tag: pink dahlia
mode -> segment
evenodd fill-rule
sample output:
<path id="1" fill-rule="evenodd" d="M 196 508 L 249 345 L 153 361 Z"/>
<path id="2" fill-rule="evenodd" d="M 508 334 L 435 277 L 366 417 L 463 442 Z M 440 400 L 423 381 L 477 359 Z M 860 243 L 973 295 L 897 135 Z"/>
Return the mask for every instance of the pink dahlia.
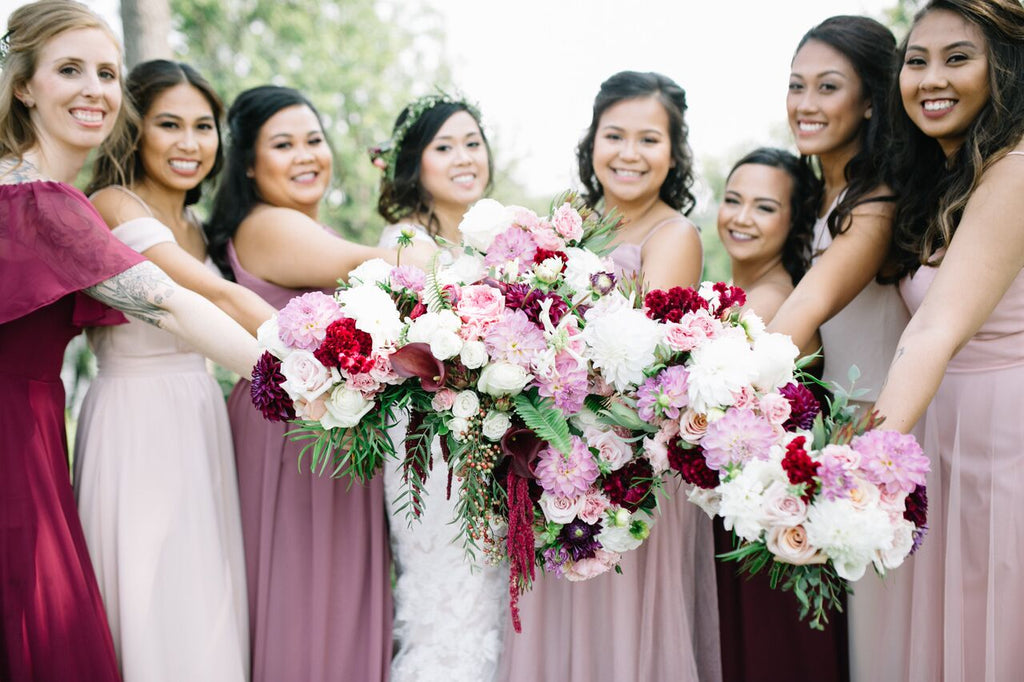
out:
<path id="1" fill-rule="evenodd" d="M 873 429 L 853 439 L 850 446 L 861 455 L 861 467 L 867 480 L 892 493 L 900 491 L 911 493 L 916 487 L 924 485 L 930 466 L 928 460 L 914 436 L 890 430 Z"/>
<path id="2" fill-rule="evenodd" d="M 705 458 L 710 469 L 720 470 L 730 464 L 741 464 L 754 459 L 768 459 L 770 447 L 776 442 L 777 436 L 770 423 L 750 409 L 730 409 L 719 419 L 709 424 L 705 435 L 700 444 L 705 449 Z"/>
<path id="3" fill-rule="evenodd" d="M 547 344 L 542 331 L 520 310 L 510 311 L 506 310 L 500 319 L 487 330 L 484 340 L 487 352 L 492 361 L 505 361 L 529 369 L 534 357 L 547 350 Z"/>
<path id="4" fill-rule="evenodd" d="M 574 497 L 586 493 L 600 473 L 597 464 L 586 443 L 580 437 L 572 436 L 572 446 L 568 454 L 563 454 L 550 447 L 543 450 L 539 455 L 535 473 L 541 487 L 550 494 L 565 497 Z"/>
<path id="5" fill-rule="evenodd" d="M 500 268 L 510 261 L 518 259 L 520 272 L 525 272 L 533 261 L 537 248 L 536 242 L 528 231 L 515 227 L 511 227 L 495 237 L 484 259 L 485 265 Z"/>
<path id="6" fill-rule="evenodd" d="M 316 290 L 291 299 L 278 314 L 278 326 L 280 339 L 291 348 L 312 351 L 316 349 L 325 338 L 327 327 L 342 316 L 341 310 L 334 298 Z"/>
<path id="7" fill-rule="evenodd" d="M 680 409 L 688 406 L 688 372 L 686 368 L 680 365 L 668 367 L 655 377 L 648 378 L 638 391 L 637 411 L 641 419 L 649 422 L 656 417 L 666 417 L 672 419 L 678 419 L 680 415 Z"/>

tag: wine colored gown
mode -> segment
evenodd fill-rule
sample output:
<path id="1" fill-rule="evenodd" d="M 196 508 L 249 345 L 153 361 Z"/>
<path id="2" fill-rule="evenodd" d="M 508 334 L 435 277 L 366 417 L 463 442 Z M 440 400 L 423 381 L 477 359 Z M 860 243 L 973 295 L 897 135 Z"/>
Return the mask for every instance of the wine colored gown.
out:
<path id="1" fill-rule="evenodd" d="M 929 531 L 914 565 L 914 589 L 910 639 L 910 668 L 907 678 L 919 682 L 998 682 L 1021 679 L 1024 663 L 1024 497 L 1024 274 L 1022 270 L 976 335 L 951 359 L 944 378 L 925 415 L 923 446 L 933 465 L 929 485 Z M 901 284 L 901 291 L 910 309 L 918 309 L 937 270 L 924 266 Z M 920 561 L 934 555 L 935 561 Z"/>
<path id="2" fill-rule="evenodd" d="M 115 682 L 119 677 L 111 636 L 75 506 L 69 475 L 64 415 L 64 391 L 60 376 L 64 348 L 82 327 L 125 322 L 123 316 L 78 292 L 99 283 L 145 260 L 115 239 L 86 198 L 74 188 L 58 182 L 38 181 L 0 186 L 0 609 L 4 620 L 0 636 L 0 680 L 7 682 L 65 682 L 72 680 Z"/>
<path id="3" fill-rule="evenodd" d="M 75 491 L 82 523 L 125 681 L 245 682 L 248 678 L 249 658 L 245 570 L 235 464 L 226 408 L 221 390 L 206 368 L 205 358 L 168 332 L 136 319 L 125 325 L 89 329 L 88 336 L 100 367 L 81 408 L 75 446 Z M 158 243 L 174 242 L 173 232 L 153 217 L 142 217 L 117 226 L 112 233 L 140 254 Z"/>
<path id="4" fill-rule="evenodd" d="M 375 682 L 388 679 L 392 640 L 392 611 L 388 539 L 382 481 L 379 476 L 365 485 L 310 473 L 308 459 L 299 464 L 301 446 L 284 435 L 295 427 L 291 424 L 266 421 L 250 400 L 250 382 L 241 380 L 230 395 L 228 407 L 236 455 L 248 584 L 253 682 Z M 240 264 L 231 243 L 227 253 L 237 280 L 280 310 L 292 298 L 310 290 L 289 289 L 265 281 L 247 272 Z"/>
<path id="5" fill-rule="evenodd" d="M 563 682 L 716 682 L 721 679 L 714 551 L 711 520 L 695 505 L 687 501 L 682 482 L 675 476 L 666 478 L 665 496 L 659 500 L 657 519 L 646 542 L 636 550 L 623 554 L 620 574 L 609 572 L 589 580 L 575 583 L 546 574 L 539 574 L 532 591 L 520 598 L 522 634 L 508 628 L 501 677 L 512 682 L 556 681 Z M 620 275 L 638 271 L 643 244 L 619 244 L 611 254 Z M 654 226 L 647 238 L 660 226 Z"/>

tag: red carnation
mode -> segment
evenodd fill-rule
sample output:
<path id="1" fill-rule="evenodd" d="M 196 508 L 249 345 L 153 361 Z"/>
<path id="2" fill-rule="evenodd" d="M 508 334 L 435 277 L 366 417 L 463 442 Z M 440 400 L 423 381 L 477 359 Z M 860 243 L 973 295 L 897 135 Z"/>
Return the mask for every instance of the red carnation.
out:
<path id="1" fill-rule="evenodd" d="M 739 287 L 731 286 L 723 282 L 717 282 L 712 287 L 713 291 L 719 294 L 718 310 L 713 313 L 718 316 L 733 307 L 740 307 L 744 305 L 746 301 L 746 295 L 743 289 Z"/>
<path id="2" fill-rule="evenodd" d="M 785 471 L 791 484 L 795 485 L 806 484 L 801 498 L 806 502 L 810 502 L 817 490 L 818 486 L 816 478 L 818 464 L 812 460 L 803 447 L 807 439 L 803 436 L 799 436 L 791 441 L 786 449 L 787 453 L 782 460 L 782 466 Z"/>
<path id="3" fill-rule="evenodd" d="M 557 258 L 561 260 L 563 269 L 568 260 L 568 255 L 561 251 L 550 250 L 538 248 L 534 255 L 533 262 L 538 264 L 550 258 Z"/>
<path id="4" fill-rule="evenodd" d="M 691 287 L 684 288 L 676 286 L 668 290 L 652 290 L 645 297 L 645 307 L 647 316 L 651 319 L 676 323 L 681 321 L 683 315 L 701 309 L 707 309 L 707 302 Z"/>
<path id="5" fill-rule="evenodd" d="M 673 470 L 679 472 L 685 482 L 707 489 L 712 489 L 718 486 L 720 482 L 720 476 L 718 471 L 709 468 L 703 455 L 703 449 L 699 446 L 688 448 L 682 447 L 680 439 L 675 439 L 667 445 L 669 467 Z"/>
<path id="6" fill-rule="evenodd" d="M 373 368 L 372 351 L 372 339 L 369 334 L 356 328 L 356 321 L 350 318 L 342 318 L 331 323 L 326 330 L 326 338 L 314 352 L 314 356 L 326 367 L 336 367 L 351 375 L 368 372 Z"/>
<path id="7" fill-rule="evenodd" d="M 647 459 L 635 459 L 606 477 L 603 486 L 603 490 L 612 503 L 623 507 L 632 512 L 637 510 L 645 500 L 649 494 L 653 479 L 653 469 Z"/>

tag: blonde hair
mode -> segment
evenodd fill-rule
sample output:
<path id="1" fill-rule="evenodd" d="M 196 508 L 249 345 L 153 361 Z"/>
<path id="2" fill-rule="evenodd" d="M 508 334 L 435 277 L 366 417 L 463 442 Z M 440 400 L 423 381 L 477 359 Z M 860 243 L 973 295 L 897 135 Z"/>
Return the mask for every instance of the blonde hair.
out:
<path id="1" fill-rule="evenodd" d="M 28 107 L 15 96 L 35 74 L 39 55 L 43 48 L 53 39 L 66 31 L 84 29 L 100 29 L 109 37 L 121 55 L 121 46 L 116 36 L 105 21 L 83 4 L 74 0 L 38 0 L 15 10 L 8 19 L 8 30 L 3 40 L 7 44 L 0 77 L 0 158 L 13 156 L 19 159 L 38 142 L 38 136 L 31 120 Z M 102 145 L 117 144 L 130 136 L 128 122 L 138 118 L 125 91 L 124 81 L 121 77 L 122 105 L 112 130 Z"/>

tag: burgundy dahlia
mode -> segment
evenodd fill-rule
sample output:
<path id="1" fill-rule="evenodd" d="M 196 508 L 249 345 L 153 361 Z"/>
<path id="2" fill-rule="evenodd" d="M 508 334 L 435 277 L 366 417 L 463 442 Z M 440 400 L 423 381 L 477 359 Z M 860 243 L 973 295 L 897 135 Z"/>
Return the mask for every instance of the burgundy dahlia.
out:
<path id="1" fill-rule="evenodd" d="M 575 561 L 594 557 L 597 549 L 601 549 L 601 545 L 596 539 L 601 530 L 602 526 L 600 521 L 590 525 L 581 519 L 577 518 L 563 526 L 558 537 L 571 558 Z"/>
<path id="2" fill-rule="evenodd" d="M 926 490 L 925 486 L 919 485 L 906 497 L 905 504 L 904 518 L 912 523 L 919 528 L 926 527 L 928 502 Z"/>
<path id="3" fill-rule="evenodd" d="M 325 339 L 314 352 L 314 356 L 326 367 L 336 367 L 350 374 L 358 374 L 370 371 L 374 365 L 372 358 L 372 339 L 369 334 L 355 327 L 356 321 L 350 318 L 342 318 L 333 322 L 327 327 Z"/>
<path id="4" fill-rule="evenodd" d="M 505 291 L 505 297 L 506 307 L 513 309 L 518 309 L 522 307 L 524 302 L 531 290 L 529 284 L 519 283 L 507 284 Z"/>
<path id="5" fill-rule="evenodd" d="M 718 486 L 720 482 L 720 476 L 719 472 L 708 467 L 701 447 L 684 448 L 679 439 L 675 439 L 668 444 L 667 455 L 670 468 L 675 471 L 679 472 L 684 481 L 705 489 L 712 489 Z"/>
<path id="6" fill-rule="evenodd" d="M 817 490 L 818 485 L 816 478 L 818 464 L 812 460 L 803 447 L 806 441 L 805 436 L 799 436 L 789 443 L 786 448 L 787 452 L 782 461 L 782 466 L 785 471 L 791 484 L 795 485 L 806 484 L 802 498 L 806 502 L 810 502 Z"/>
<path id="7" fill-rule="evenodd" d="M 538 289 L 534 289 L 524 299 L 522 305 L 522 309 L 527 315 L 530 320 L 536 324 L 540 324 L 541 303 L 545 300 L 550 300 L 549 314 L 552 325 L 557 325 L 569 308 L 563 298 L 554 292 L 544 292 Z"/>
<path id="8" fill-rule="evenodd" d="M 607 475 L 603 484 L 603 490 L 612 503 L 623 507 L 632 512 L 637 510 L 648 496 L 653 480 L 653 469 L 647 459 L 634 459 L 621 468 Z"/>
<path id="9" fill-rule="evenodd" d="M 264 352 L 257 362 L 253 369 L 250 391 L 252 402 L 268 421 L 284 421 L 294 419 L 296 415 L 291 400 L 280 385 L 286 380 L 281 370 L 281 362 L 269 352 Z"/>
<path id="10" fill-rule="evenodd" d="M 806 430 L 811 428 L 815 418 L 821 409 L 820 403 L 806 386 L 792 382 L 780 389 L 780 393 L 789 401 L 791 408 L 791 415 L 783 425 L 784 430 L 793 431 L 799 429 Z"/>

